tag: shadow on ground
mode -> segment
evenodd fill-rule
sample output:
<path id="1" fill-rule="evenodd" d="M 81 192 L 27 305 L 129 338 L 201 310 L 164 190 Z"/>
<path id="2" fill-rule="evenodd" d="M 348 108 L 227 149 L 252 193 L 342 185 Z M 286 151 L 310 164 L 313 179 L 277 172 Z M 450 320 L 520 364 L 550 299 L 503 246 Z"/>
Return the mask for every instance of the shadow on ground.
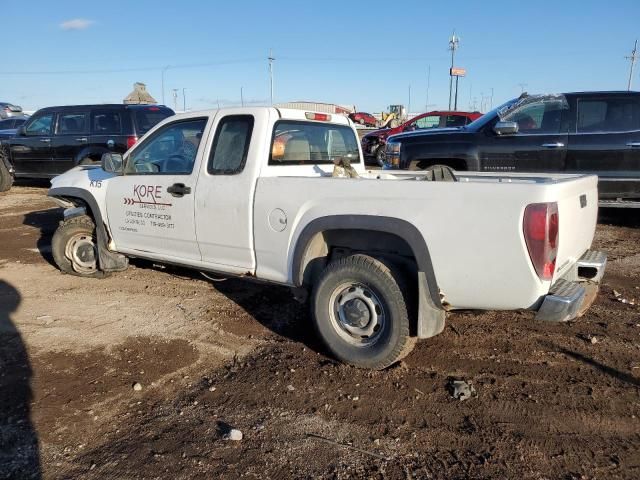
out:
<path id="1" fill-rule="evenodd" d="M 25 345 L 19 332 L 11 320 L 11 314 L 16 311 L 21 301 L 21 295 L 13 286 L 0 279 L 0 351 L 0 479 L 41 479 L 38 436 L 30 418 L 30 408 L 33 395 L 30 384 L 32 371 Z"/>

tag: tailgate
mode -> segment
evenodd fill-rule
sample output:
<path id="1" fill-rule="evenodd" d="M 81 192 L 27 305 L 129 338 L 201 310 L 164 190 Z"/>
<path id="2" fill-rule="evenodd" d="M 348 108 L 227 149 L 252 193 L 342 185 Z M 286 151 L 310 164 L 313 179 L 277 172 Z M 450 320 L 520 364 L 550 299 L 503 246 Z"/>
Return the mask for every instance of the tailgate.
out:
<path id="1" fill-rule="evenodd" d="M 558 184 L 557 197 L 559 216 L 559 235 L 558 252 L 554 279 L 561 277 L 590 247 L 594 236 L 597 221 L 598 205 L 598 193 L 597 184 L 598 180 L 596 176 L 586 176 L 571 181 Z"/>

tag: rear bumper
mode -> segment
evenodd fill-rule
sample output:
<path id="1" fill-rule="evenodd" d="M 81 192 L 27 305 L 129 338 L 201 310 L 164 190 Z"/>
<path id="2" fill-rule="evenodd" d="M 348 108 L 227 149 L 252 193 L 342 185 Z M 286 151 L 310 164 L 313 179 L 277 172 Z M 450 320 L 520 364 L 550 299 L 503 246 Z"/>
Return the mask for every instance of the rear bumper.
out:
<path id="1" fill-rule="evenodd" d="M 572 320 L 584 314 L 596 298 L 598 288 L 606 267 L 607 258 L 604 252 L 589 250 L 579 259 L 571 270 L 553 284 L 549 293 L 545 296 L 536 316 L 537 320 L 561 322 Z"/>

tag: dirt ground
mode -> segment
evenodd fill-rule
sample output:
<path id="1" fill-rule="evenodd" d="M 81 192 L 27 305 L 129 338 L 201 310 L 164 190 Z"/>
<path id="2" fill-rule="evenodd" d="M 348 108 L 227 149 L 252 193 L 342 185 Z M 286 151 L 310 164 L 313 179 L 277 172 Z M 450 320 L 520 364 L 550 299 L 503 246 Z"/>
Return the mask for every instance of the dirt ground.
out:
<path id="1" fill-rule="evenodd" d="M 622 298 L 640 300 L 640 213 L 614 211 L 600 221 L 594 246 L 609 252 L 608 270 L 597 301 L 585 317 L 565 325 L 535 322 L 530 312 L 454 313 L 442 335 L 421 342 L 404 362 L 385 371 L 372 372 L 341 365 L 324 355 L 310 328 L 307 308 L 293 301 L 289 290 L 234 280 L 212 282 L 195 273 L 136 261 L 127 271 L 102 280 L 85 280 L 61 274 L 52 264 L 49 243 L 62 211 L 46 198 L 46 184 L 21 184 L 0 197 L 0 478 L 93 479 L 377 478 L 384 479 L 465 479 L 469 478 L 578 479 L 640 478 L 640 307 L 616 300 L 614 289 Z M 450 377 L 472 380 L 478 396 L 462 402 L 451 398 L 446 386 Z M 244 433 L 241 441 L 224 440 L 231 427 Z"/>

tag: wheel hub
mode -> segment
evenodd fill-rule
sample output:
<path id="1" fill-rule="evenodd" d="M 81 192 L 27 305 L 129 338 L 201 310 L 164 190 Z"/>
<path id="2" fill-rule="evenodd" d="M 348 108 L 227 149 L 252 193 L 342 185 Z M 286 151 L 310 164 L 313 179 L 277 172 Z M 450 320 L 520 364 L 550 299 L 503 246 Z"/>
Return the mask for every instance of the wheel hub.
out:
<path id="1" fill-rule="evenodd" d="M 91 235 L 79 234 L 69 240 L 66 247 L 65 252 L 66 257 L 71 261 L 74 270 L 80 273 L 92 273 L 97 269 L 96 254 L 96 247 Z"/>
<path id="2" fill-rule="evenodd" d="M 375 342 L 384 325 L 385 315 L 383 304 L 376 293 L 367 286 L 357 283 L 343 284 L 335 290 L 330 301 L 332 305 L 331 314 L 332 324 L 337 333 L 346 340 L 355 345 L 367 345 Z"/>

